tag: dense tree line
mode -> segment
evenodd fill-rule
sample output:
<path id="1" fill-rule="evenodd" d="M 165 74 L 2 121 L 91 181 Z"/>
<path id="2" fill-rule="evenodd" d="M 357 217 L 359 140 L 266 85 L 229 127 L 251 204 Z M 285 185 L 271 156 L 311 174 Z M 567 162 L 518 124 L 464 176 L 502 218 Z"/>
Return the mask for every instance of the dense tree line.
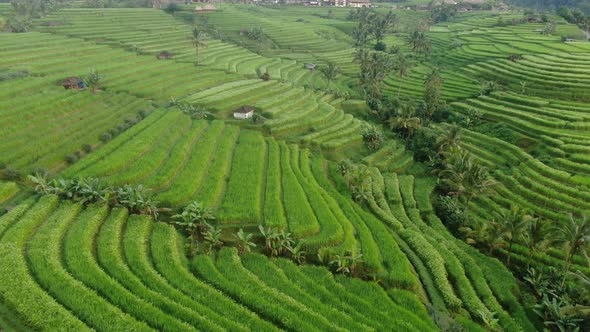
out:
<path id="1" fill-rule="evenodd" d="M 510 2 L 516 5 L 530 7 L 535 8 L 541 10 L 551 10 L 553 11 L 559 9 L 560 7 L 577 8 L 590 15 L 590 3 L 586 0 L 510 0 Z"/>
<path id="2" fill-rule="evenodd" d="M 567 7 L 561 7 L 557 10 L 557 14 L 565 19 L 567 22 L 578 25 L 582 29 L 586 31 L 590 31 L 590 14 L 585 14 L 579 9 L 571 9 L 571 10 Z"/>

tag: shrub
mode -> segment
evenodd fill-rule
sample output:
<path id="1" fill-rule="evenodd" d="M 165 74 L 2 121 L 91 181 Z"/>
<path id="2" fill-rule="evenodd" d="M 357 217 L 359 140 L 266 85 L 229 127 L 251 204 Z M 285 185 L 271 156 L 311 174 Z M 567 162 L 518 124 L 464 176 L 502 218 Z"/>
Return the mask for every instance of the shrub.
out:
<path id="1" fill-rule="evenodd" d="M 109 132 L 104 132 L 106 133 L 101 134 L 100 139 L 103 143 L 105 143 L 112 139 L 112 134 Z"/>
<path id="2" fill-rule="evenodd" d="M 512 129 L 507 125 L 503 123 L 486 123 L 478 126 L 474 127 L 474 131 L 496 138 L 500 139 L 511 144 L 516 144 L 518 139 Z"/>
<path id="3" fill-rule="evenodd" d="M 269 73 L 268 72 L 267 70 L 265 73 L 261 75 L 261 79 L 265 81 L 269 81 L 271 78 Z"/>
<path id="4" fill-rule="evenodd" d="M 138 117 L 141 119 L 143 119 L 147 117 L 150 113 L 148 110 L 143 109 L 138 112 Z"/>
<path id="5" fill-rule="evenodd" d="M 7 180 L 17 181 L 22 179 L 23 176 L 22 175 L 21 171 L 20 171 L 9 166 L 5 167 L 2 173 L 2 177 Z"/>
<path id="6" fill-rule="evenodd" d="M 70 155 L 66 155 L 64 158 L 67 163 L 72 164 L 76 162 L 79 158 L 74 154 L 68 154 Z"/>
<path id="7" fill-rule="evenodd" d="M 465 224 L 466 220 L 463 207 L 459 201 L 456 197 L 448 196 L 440 196 L 434 201 L 434 206 L 436 213 L 439 217 L 450 230 L 456 235 L 458 234 L 459 228 Z"/>
<path id="8" fill-rule="evenodd" d="M 138 119 L 136 118 L 128 118 L 125 120 L 125 124 L 129 127 L 130 127 L 138 123 Z"/>
<path id="9" fill-rule="evenodd" d="M 47 177 L 49 174 L 49 172 L 44 168 L 36 167 L 31 173 L 31 174 L 36 175 Z"/>
<path id="10" fill-rule="evenodd" d="M 86 153 L 90 153 L 92 150 L 92 145 L 90 144 L 86 144 L 82 145 L 82 150 Z"/>
<path id="11" fill-rule="evenodd" d="M 374 49 L 377 51 L 386 51 L 387 46 L 384 42 L 380 41 L 375 44 Z"/>

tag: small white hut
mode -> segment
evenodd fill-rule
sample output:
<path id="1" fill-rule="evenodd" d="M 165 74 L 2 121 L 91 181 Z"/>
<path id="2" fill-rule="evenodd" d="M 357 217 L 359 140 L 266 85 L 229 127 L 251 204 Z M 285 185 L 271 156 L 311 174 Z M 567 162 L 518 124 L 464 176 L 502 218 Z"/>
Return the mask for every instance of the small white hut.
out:
<path id="1" fill-rule="evenodd" d="M 245 105 L 246 106 L 242 106 L 233 112 L 233 118 L 243 120 L 247 119 L 252 118 L 253 115 L 255 110 L 254 107 Z"/>

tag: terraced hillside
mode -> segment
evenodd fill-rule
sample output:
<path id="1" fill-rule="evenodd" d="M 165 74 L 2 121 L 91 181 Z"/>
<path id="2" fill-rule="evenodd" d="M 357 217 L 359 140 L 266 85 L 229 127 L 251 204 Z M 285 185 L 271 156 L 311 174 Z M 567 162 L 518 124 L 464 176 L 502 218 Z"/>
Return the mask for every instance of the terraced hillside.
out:
<path id="1" fill-rule="evenodd" d="M 53 172 L 66 166 L 65 157 L 74 153 L 75 159 L 100 145 L 100 137 L 106 133 L 107 138 L 117 135 L 149 113 L 154 106 L 145 96 L 162 105 L 171 97 L 180 98 L 186 95 L 186 100 L 218 109 L 221 117 L 229 116 L 233 109 L 249 103 L 260 108 L 270 119 L 265 126 L 275 134 L 310 141 L 309 135 L 313 130 L 314 144 L 331 149 L 338 149 L 359 142 L 361 123 L 344 114 L 338 104 L 343 100 L 275 81 L 248 80 L 204 66 L 196 68 L 190 64 L 155 60 L 155 57 L 138 55 L 118 49 L 79 40 L 35 33 L 24 36 L 4 34 L 1 42 L 12 46 L 7 49 L 1 65 L 13 72 L 24 72 L 27 76 L 0 82 L 5 88 L 3 105 L 7 107 L 6 120 L 14 124 L 4 128 L 1 134 L 4 140 L 0 162 L 25 173 L 40 167 Z M 96 94 L 66 90 L 57 83 L 69 76 L 86 76 L 93 68 L 103 76 L 102 91 Z M 41 125 L 46 126 L 48 119 L 54 131 L 49 133 L 38 130 Z M 17 47 L 16 37 L 26 41 L 26 47 Z M 109 109 L 118 110 L 105 116 L 100 113 Z M 27 140 L 33 140 L 25 149 L 19 148 Z M 304 104 L 293 107 L 297 100 L 305 100 Z M 70 62 L 71 57 L 77 57 L 76 64 Z M 194 79 L 188 73 L 199 73 Z M 36 98 L 27 98 L 33 91 Z M 94 125 L 87 131 L 88 122 Z M 348 129 L 341 130 L 345 123 Z"/>
<path id="2" fill-rule="evenodd" d="M 190 263 L 179 248 L 182 240 L 172 227 L 162 223 L 154 223 L 142 217 L 128 215 L 127 210 L 117 209 L 111 210 L 99 204 L 85 209 L 78 205 L 59 201 L 57 197 L 47 196 L 38 201 L 23 203 L 1 218 L 0 265 L 4 271 L 13 271 L 0 280 L 0 291 L 4 304 L 15 310 L 9 318 L 9 327 L 21 329 L 25 317 L 29 328 L 69 330 L 169 330 L 173 331 L 206 330 L 245 330 L 270 331 L 284 329 L 315 330 L 370 330 L 394 327 L 405 330 L 436 330 L 423 307 L 411 293 L 397 290 L 391 298 L 377 284 L 344 278 L 335 278 L 324 269 L 312 267 L 301 268 L 286 260 L 269 260 L 263 256 L 253 255 L 241 259 L 231 249 L 224 249 L 216 256 L 198 256 Z"/>
<path id="3" fill-rule="evenodd" d="M 534 331 L 542 328 L 530 310 L 531 298 L 502 262 L 485 255 L 451 235 L 434 212 L 431 202 L 436 181 L 401 142 L 388 134 L 381 148 L 369 153 L 360 134 L 368 122 L 347 113 L 347 93 L 357 94 L 351 32 L 354 22 L 346 20 L 347 9 L 319 9 L 220 5 L 221 10 L 193 19 L 216 29 L 199 50 L 198 66 L 191 38 L 191 16 L 186 8 L 173 16 L 153 9 L 66 9 L 34 22 L 34 33 L 0 34 L 0 72 L 4 76 L 0 115 L 7 125 L 0 129 L 0 161 L 5 171 L 20 171 L 21 183 L 0 182 L 0 204 L 9 201 L 11 209 L 0 216 L 0 271 L 11 271 L 0 278 L 0 328 L 8 330 L 189 330 L 292 331 L 357 330 L 431 331 L 453 327 L 471 331 Z M 559 38 L 577 31 L 561 21 L 556 36 L 543 36 L 534 31 L 543 25 L 527 23 L 499 27 L 498 18 L 508 21 L 521 14 L 465 13 L 452 22 L 431 27 L 434 52 L 428 60 L 412 57 L 416 65 L 401 83 L 393 73 L 385 83 L 385 92 L 391 96 L 422 97 L 424 76 L 436 65 L 443 66 L 443 98 L 450 103 L 450 112 L 457 120 L 476 109 L 484 123 L 503 123 L 517 137 L 512 143 L 465 128 L 459 145 L 493 170 L 497 193 L 471 201 L 470 212 L 478 221 L 489 222 L 493 211 L 506 211 L 514 201 L 555 222 L 563 220 L 560 209 L 581 213 L 589 208 L 587 144 L 586 65 L 587 43 L 562 43 Z M 231 247 L 238 229 L 257 233 L 259 225 L 285 230 L 302 243 L 309 262 L 329 266 L 297 265 L 285 258 L 268 258 L 257 253 L 238 255 L 233 247 L 192 256 L 185 253 L 186 237 L 168 224 L 170 215 L 194 200 L 214 210 L 226 244 Z M 150 189 L 165 212 L 160 222 L 101 204 L 84 206 L 49 195 L 41 197 L 17 192 L 26 175 L 40 167 L 56 178 L 94 177 L 116 186 L 141 184 Z M 69 91 L 57 84 L 67 76 L 84 76 L 94 69 L 103 75 L 99 91 Z M 346 157 L 367 172 L 358 184 L 363 189 L 360 204 L 352 199 L 350 180 L 337 162 Z M 361 255 L 364 281 L 339 275 L 338 258 Z M 303 69 L 305 63 L 323 64 L 334 60 L 344 71 L 330 88 L 320 72 Z M 555 249 L 534 257 L 534 266 L 564 266 L 562 252 Z M 231 120 L 233 111 L 243 105 L 255 106 L 259 121 Z M 252 27 L 262 27 L 268 44 L 260 46 L 243 35 Z M 193 118 L 182 111 L 189 103 L 213 113 L 208 120 Z M 386 36 L 387 45 L 402 45 L 401 52 L 409 52 L 405 40 L 408 30 Z M 479 97 L 481 80 L 496 80 L 503 90 Z M 428 13 L 404 11 L 399 15 L 409 27 Z M 527 251 L 519 242 L 511 254 L 522 263 Z M 164 50 L 173 53 L 173 59 L 159 61 L 155 56 Z M 574 268 L 588 272 L 581 257 L 575 256 Z M 530 77 L 523 92 L 522 73 Z M 257 252 L 265 242 L 256 237 Z M 513 54 L 523 54 L 515 61 L 507 59 Z M 268 71 L 269 81 L 258 77 Z"/>
<path id="4" fill-rule="evenodd" d="M 383 222 L 415 269 L 434 309 L 443 312 L 461 312 L 457 319 L 469 330 L 478 329 L 473 323 L 469 323 L 470 319 L 479 319 L 493 312 L 500 321 L 500 325 L 506 330 L 535 330 L 518 299 L 509 289 L 517 289 L 516 283 L 509 286 L 510 274 L 499 261 L 487 257 L 452 236 L 434 213 L 429 197 L 435 185 L 435 178 L 416 178 L 410 175 L 399 175 L 395 173 L 381 173 L 377 168 L 369 168 L 370 176 L 367 180 L 371 189 L 367 202 L 370 208 Z M 342 182 L 342 176 L 333 170 L 331 174 L 335 181 Z"/>
<path id="5" fill-rule="evenodd" d="M 439 66 L 446 84 L 442 95 L 446 100 L 453 101 L 477 96 L 479 92 L 479 83 L 483 81 L 494 81 L 509 91 L 522 91 L 522 81 L 526 87 L 527 94 L 550 98 L 587 100 L 588 85 L 586 71 L 590 47 L 588 43 L 583 41 L 586 36 L 575 26 L 562 21 L 557 21 L 555 33 L 551 35 L 544 35 L 539 32 L 545 27 L 543 23 L 521 23 L 522 16 L 511 13 L 475 13 L 464 14 L 449 22 L 440 23 L 431 27 L 428 36 L 432 40 L 433 50 L 429 60 L 425 62 L 419 58 L 408 77 L 404 78 L 400 90 L 398 78 L 393 74 L 386 82 L 386 90 L 393 94 L 399 90 L 405 95 L 417 98 L 422 96 L 424 78 L 432 66 Z M 400 45 L 405 43 L 402 36 L 389 39 L 390 44 Z M 561 38 L 574 38 L 573 42 L 564 43 Z"/>
<path id="6" fill-rule="evenodd" d="M 91 40 L 132 51 L 155 56 L 164 50 L 174 54 L 174 61 L 185 63 L 195 63 L 195 51 L 190 38 L 190 26 L 181 20 L 177 20 L 162 11 L 147 9 L 90 10 L 86 9 L 71 9 L 61 11 L 57 14 L 46 19 L 48 22 L 53 21 L 66 22 L 62 25 L 46 27 L 41 30 L 46 32 Z M 266 57 L 239 46 L 216 39 L 211 34 L 206 42 L 206 47 L 200 48 L 199 63 L 210 68 L 256 77 L 258 73 L 264 73 L 267 69 L 273 79 L 279 79 L 289 81 L 301 85 L 312 85 L 325 86 L 321 73 L 303 69 L 304 62 L 284 58 Z M 225 17 L 232 12 L 231 7 L 223 12 Z M 304 39 L 304 45 L 310 40 Z M 276 33 L 282 34 L 280 30 Z"/>
<path id="7" fill-rule="evenodd" d="M 305 238 L 305 247 L 315 252 L 320 249 L 341 253 L 366 251 L 365 246 L 377 247 L 366 229 L 362 230 L 366 238 L 357 239 L 355 235 L 366 217 L 346 199 L 335 200 L 325 183 L 321 184 L 313 179 L 309 151 L 264 137 L 257 131 L 246 130 L 218 121 L 191 121 L 179 111 L 156 111 L 142 122 L 91 155 L 65 171 L 63 175 L 67 177 L 85 176 L 102 178 L 115 185 L 130 183 L 142 184 L 155 191 L 157 200 L 168 206 L 183 206 L 194 200 L 217 210 L 221 222 L 226 225 L 255 226 L 259 224 L 288 229 L 296 238 Z M 378 274 L 386 271 L 376 257 L 369 262 Z M 382 243 L 379 247 L 391 248 L 396 249 L 395 243 Z"/>

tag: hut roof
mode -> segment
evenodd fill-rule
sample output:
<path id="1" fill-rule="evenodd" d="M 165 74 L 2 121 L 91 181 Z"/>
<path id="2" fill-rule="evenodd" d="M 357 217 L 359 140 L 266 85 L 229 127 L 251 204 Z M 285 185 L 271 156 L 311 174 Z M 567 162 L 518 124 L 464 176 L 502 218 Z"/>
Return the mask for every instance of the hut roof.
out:
<path id="1" fill-rule="evenodd" d="M 66 86 L 67 85 L 76 85 L 82 82 L 83 81 L 81 78 L 77 77 L 67 77 L 69 78 L 65 78 L 62 82 L 62 85 Z"/>
<path id="2" fill-rule="evenodd" d="M 168 51 L 163 51 L 159 53 L 157 57 L 159 58 L 157 59 L 169 59 L 173 57 L 174 55 L 174 54 Z"/>
<path id="3" fill-rule="evenodd" d="M 234 111 L 234 113 L 247 113 L 255 111 L 255 108 L 252 106 L 247 105 L 243 105 Z"/>

